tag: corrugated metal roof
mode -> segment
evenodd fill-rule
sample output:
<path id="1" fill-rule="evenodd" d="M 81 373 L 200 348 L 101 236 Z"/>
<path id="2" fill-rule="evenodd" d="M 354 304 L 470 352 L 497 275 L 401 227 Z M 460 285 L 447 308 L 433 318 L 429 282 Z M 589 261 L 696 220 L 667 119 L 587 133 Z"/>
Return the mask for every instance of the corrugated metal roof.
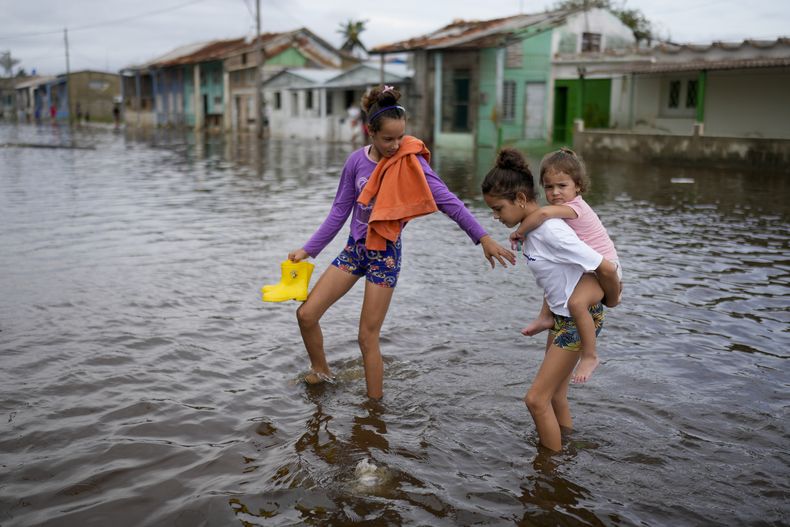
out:
<path id="1" fill-rule="evenodd" d="M 189 53 L 167 60 L 154 63 L 152 66 L 161 67 L 167 67 L 181 65 L 194 64 L 216 60 L 220 60 L 233 51 L 246 45 L 245 39 L 239 38 L 240 39 L 221 40 L 213 41 Z"/>
<path id="2" fill-rule="evenodd" d="M 499 44 L 512 34 L 530 27 L 544 24 L 551 25 L 558 23 L 574 11 L 570 10 L 558 10 L 535 14 L 522 14 L 509 17 L 480 21 L 473 21 L 457 20 L 446 26 L 434 32 L 402 41 L 373 48 L 369 53 L 373 54 L 390 53 L 420 50 L 434 50 L 452 48 L 482 48 Z"/>

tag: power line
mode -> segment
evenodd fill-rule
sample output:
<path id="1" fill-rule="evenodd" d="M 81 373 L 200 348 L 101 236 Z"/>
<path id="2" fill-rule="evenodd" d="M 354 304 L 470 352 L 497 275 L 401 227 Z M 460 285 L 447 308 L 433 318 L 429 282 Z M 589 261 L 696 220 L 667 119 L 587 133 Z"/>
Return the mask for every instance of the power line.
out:
<path id="1" fill-rule="evenodd" d="M 206 1 L 207 0 L 189 0 L 191 1 L 174 6 L 127 17 L 69 28 L 71 32 L 113 25 L 167 12 L 176 10 Z M 33 33 L 10 35 L 0 36 L 0 40 L 6 40 L 49 35 L 62 33 L 63 29 L 58 29 L 50 31 Z"/>

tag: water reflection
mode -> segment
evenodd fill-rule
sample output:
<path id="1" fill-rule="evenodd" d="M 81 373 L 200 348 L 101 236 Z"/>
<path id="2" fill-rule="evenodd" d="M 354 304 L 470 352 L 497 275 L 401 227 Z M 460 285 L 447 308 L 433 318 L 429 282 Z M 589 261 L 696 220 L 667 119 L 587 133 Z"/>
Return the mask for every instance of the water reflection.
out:
<path id="1" fill-rule="evenodd" d="M 0 406 L 7 426 L 0 431 L 0 521 L 4 526 L 81 524 L 103 518 L 119 525 L 348 525 L 501 525 L 780 524 L 785 521 L 790 462 L 781 456 L 790 438 L 786 416 L 790 274 L 788 208 L 790 184 L 784 175 L 627 165 L 615 162 L 589 163 L 594 186 L 589 199 L 614 237 L 626 269 L 626 302 L 611 312 L 598 344 L 603 362 L 594 383 L 570 391 L 576 427 L 562 456 L 542 457 L 522 397 L 540 361 L 546 338 L 525 338 L 517 331 L 540 307 L 540 295 L 524 268 L 489 271 L 479 252 L 449 220 L 437 214 L 410 223 L 403 236 L 406 262 L 382 337 L 387 398 L 379 405 L 365 403 L 362 366 L 354 337 L 362 288 L 340 301 L 326 320 L 327 353 L 339 384 L 307 388 L 295 381 L 307 366 L 292 303 L 263 305 L 258 294 L 288 250 L 305 240 L 329 209 L 349 146 L 283 141 L 257 145 L 255 138 L 203 136 L 164 131 L 149 133 L 0 126 L 0 142 L 77 143 L 93 150 L 0 148 L 0 373 Z M 496 238 L 508 235 L 480 203 L 479 180 L 493 160 L 493 152 L 434 152 L 438 171 Z M 344 237 L 315 260 L 320 271 L 330 263 Z M 356 470 L 364 462 L 376 466 L 373 472 Z M 530 152 L 534 168 L 542 152 Z"/>

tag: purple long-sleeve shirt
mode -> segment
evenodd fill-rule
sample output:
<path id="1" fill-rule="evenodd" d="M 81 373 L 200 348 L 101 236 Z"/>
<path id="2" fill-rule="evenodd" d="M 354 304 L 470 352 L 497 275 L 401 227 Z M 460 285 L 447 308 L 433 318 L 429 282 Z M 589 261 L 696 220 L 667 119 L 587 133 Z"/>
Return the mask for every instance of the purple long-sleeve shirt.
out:
<path id="1" fill-rule="evenodd" d="M 352 153 L 345 163 L 336 195 L 329 213 L 326 219 L 303 247 L 311 257 L 316 257 L 337 234 L 345 223 L 350 213 L 352 213 L 351 234 L 355 242 L 366 237 L 368 224 L 373 205 L 363 206 L 356 201 L 358 197 L 377 165 L 368 155 L 368 147 L 363 147 Z M 434 172 L 422 156 L 418 156 L 425 174 L 428 185 L 439 210 L 455 221 L 467 234 L 476 245 L 487 233 L 459 198 L 449 190 L 445 184 Z"/>

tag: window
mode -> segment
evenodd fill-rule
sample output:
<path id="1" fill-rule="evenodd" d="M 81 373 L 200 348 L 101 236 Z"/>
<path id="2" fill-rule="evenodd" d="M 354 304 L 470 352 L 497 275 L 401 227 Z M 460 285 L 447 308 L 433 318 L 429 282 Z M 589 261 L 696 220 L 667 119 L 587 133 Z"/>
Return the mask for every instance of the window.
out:
<path id="1" fill-rule="evenodd" d="M 274 109 L 276 110 L 280 110 L 282 106 L 282 102 L 281 91 L 280 93 L 279 91 L 274 93 Z"/>
<path id="2" fill-rule="evenodd" d="M 680 94 L 681 88 L 681 81 L 671 81 L 669 85 L 669 92 L 668 107 L 671 109 L 675 109 L 679 107 Z"/>
<path id="3" fill-rule="evenodd" d="M 582 35 L 582 41 L 581 52 L 597 52 L 601 50 L 601 33 L 592 33 L 584 32 Z"/>
<path id="4" fill-rule="evenodd" d="M 687 82 L 686 101 L 686 108 L 696 108 L 697 104 L 697 80 L 690 80 Z"/>
<path id="5" fill-rule="evenodd" d="M 325 98 L 326 102 L 326 115 L 332 115 L 333 111 L 333 97 L 331 92 L 327 93 Z"/>
<path id="6" fill-rule="evenodd" d="M 242 65 L 246 65 L 247 63 L 247 53 L 243 53 L 241 56 L 241 63 Z"/>
<path id="7" fill-rule="evenodd" d="M 512 121 L 515 119 L 516 99 L 516 81 L 505 81 L 503 87 L 502 110 L 502 121 Z"/>
<path id="8" fill-rule="evenodd" d="M 661 101 L 662 99 L 661 114 L 666 117 L 691 118 L 695 117 L 698 101 L 700 96 L 698 80 L 696 77 L 692 78 L 670 78 L 664 78 L 662 89 Z"/>

